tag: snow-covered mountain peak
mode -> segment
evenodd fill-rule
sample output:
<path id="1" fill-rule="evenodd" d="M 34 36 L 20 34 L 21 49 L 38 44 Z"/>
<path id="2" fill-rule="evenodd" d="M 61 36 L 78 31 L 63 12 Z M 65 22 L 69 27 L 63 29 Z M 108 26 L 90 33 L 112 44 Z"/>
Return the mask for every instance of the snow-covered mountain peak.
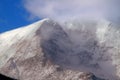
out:
<path id="1" fill-rule="evenodd" d="M 4 33 L 0 34 L 0 54 L 1 52 L 0 56 L 1 58 L 0 59 L 1 63 L 0 61 L 0 67 L 2 67 L 8 59 L 14 55 L 16 50 L 13 49 L 17 49 L 20 47 L 15 47 L 12 49 L 10 48 L 14 45 L 17 45 L 18 42 L 21 42 L 25 40 L 29 40 L 36 36 L 36 31 L 40 29 L 39 28 L 44 24 L 48 24 L 46 23 L 53 21 L 51 20 L 47 18 L 48 19 L 44 19 L 30 25 L 21 27 L 22 28 L 15 29 Z M 7 56 L 9 57 L 6 57 Z"/>
<path id="2" fill-rule="evenodd" d="M 50 19 L 44 19 L 42 20 L 37 22 L 30 25 L 26 26 L 10 31 L 0 34 L 0 73 L 4 74 L 11 77 L 22 80 L 39 80 L 39 78 L 42 80 L 50 80 L 48 79 L 50 76 L 51 80 L 55 80 L 59 78 L 57 77 L 61 78 L 58 80 L 70 80 L 70 79 L 74 80 L 79 79 L 80 74 L 81 76 L 81 71 L 84 72 L 90 72 L 94 74 L 99 77 L 111 80 L 116 80 L 119 75 L 120 70 L 119 69 L 120 65 L 119 52 L 120 45 L 119 40 L 119 29 L 116 29 L 114 25 L 113 25 L 109 22 L 104 20 L 98 21 L 77 21 L 69 22 L 65 25 L 61 25 L 54 21 Z M 82 78 L 82 80 L 86 80 L 84 79 Z M 71 77 L 74 76 L 75 74 L 75 77 Z M 56 76 L 57 78 L 53 77 Z"/>

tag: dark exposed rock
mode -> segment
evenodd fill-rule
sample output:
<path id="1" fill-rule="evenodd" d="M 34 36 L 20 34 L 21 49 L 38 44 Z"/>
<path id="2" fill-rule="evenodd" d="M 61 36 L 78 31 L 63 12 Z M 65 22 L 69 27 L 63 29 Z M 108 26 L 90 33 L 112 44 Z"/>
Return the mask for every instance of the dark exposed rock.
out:
<path id="1" fill-rule="evenodd" d="M 104 80 L 106 79 L 102 79 L 95 76 L 94 74 L 90 73 L 82 73 L 84 74 L 80 75 L 80 78 L 83 78 L 83 80 Z"/>
<path id="2" fill-rule="evenodd" d="M 0 75 L 0 80 L 16 80 L 18 79 L 14 79 L 1 74 Z"/>

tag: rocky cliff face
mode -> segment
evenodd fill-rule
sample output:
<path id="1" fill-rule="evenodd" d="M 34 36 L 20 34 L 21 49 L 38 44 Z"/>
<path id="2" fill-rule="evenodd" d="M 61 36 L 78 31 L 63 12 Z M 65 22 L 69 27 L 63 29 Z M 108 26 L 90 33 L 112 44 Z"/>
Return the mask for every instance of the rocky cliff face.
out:
<path id="1" fill-rule="evenodd" d="M 79 26 L 79 30 L 78 27 L 77 30 L 72 28 L 68 29 L 64 29 L 62 26 L 55 22 L 49 19 L 44 19 L 26 27 L 23 27 L 12 31 L 6 32 L 0 35 L 0 73 L 13 78 L 20 80 L 109 80 L 119 80 L 117 76 L 119 76 L 119 71 L 118 66 L 119 68 L 119 63 L 114 59 L 112 55 L 115 54 L 117 55 L 118 52 L 110 52 L 112 51 L 110 50 L 115 51 L 115 49 L 116 45 L 110 46 L 109 43 L 104 41 L 105 40 L 111 40 L 111 38 L 107 37 L 109 36 L 105 37 L 105 34 L 109 35 L 111 34 L 106 31 L 106 25 L 108 29 L 108 23 L 100 23 L 104 25 L 102 29 L 100 26 L 99 28 L 100 24 L 93 24 L 89 23 L 83 26 L 91 26 L 95 27 L 94 30 L 90 28 L 84 27 L 79 25 L 75 25 L 79 23 L 74 23 L 73 27 L 77 27 Z M 68 24 L 64 26 L 71 26 Z M 117 61 L 119 60 L 117 57 Z M 103 35 L 104 30 L 105 32 Z M 115 64 L 113 63 L 116 62 Z M 117 69 L 118 71 L 115 70 Z"/>

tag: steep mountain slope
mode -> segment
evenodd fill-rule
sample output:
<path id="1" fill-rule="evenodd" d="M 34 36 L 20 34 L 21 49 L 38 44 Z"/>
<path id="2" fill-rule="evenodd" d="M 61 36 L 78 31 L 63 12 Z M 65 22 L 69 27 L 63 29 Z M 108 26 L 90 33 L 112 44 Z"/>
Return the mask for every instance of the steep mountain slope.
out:
<path id="1" fill-rule="evenodd" d="M 119 49 L 119 45 L 115 44 L 113 38 L 113 36 L 117 36 L 117 41 L 119 41 L 119 37 L 115 34 L 120 33 L 115 31 L 117 30 L 117 29 L 113 27 L 110 23 L 105 21 L 101 22 L 82 22 L 74 23 L 70 22 L 66 25 L 63 27 L 57 23 L 52 20 L 48 19 L 44 19 L 28 26 L 24 27 L 4 33 L 0 35 L 0 73 L 1 73 L 10 77 L 21 80 L 105 80 L 119 80 L 117 76 L 120 76 L 119 73 Z M 72 26 L 72 28 L 68 27 Z M 101 78 L 96 78 L 99 77 Z M 104 79 L 99 79 L 102 78 Z"/>
<path id="2" fill-rule="evenodd" d="M 83 60 L 82 62 L 86 61 L 84 65 L 83 63 L 82 65 L 84 69 L 94 73 L 100 77 L 106 77 L 106 79 L 115 80 L 120 80 L 116 78 L 119 76 L 120 76 L 119 71 L 120 71 L 118 67 L 120 66 L 119 51 L 120 41 L 119 43 L 120 35 L 120 26 L 109 22 L 105 20 L 100 20 L 102 21 L 82 21 L 78 22 L 76 21 L 72 23 L 73 22 L 68 23 L 67 26 L 72 28 L 66 29 L 69 31 L 67 31 L 69 36 L 74 43 L 76 47 L 74 53 L 79 53 L 80 56 L 79 60 Z M 81 68 L 80 66 L 81 64 L 76 68 Z M 84 58 L 81 57 L 84 53 Z M 85 56 L 86 54 L 87 56 L 86 58 Z M 83 54 L 82 53 L 81 51 L 83 51 Z"/>

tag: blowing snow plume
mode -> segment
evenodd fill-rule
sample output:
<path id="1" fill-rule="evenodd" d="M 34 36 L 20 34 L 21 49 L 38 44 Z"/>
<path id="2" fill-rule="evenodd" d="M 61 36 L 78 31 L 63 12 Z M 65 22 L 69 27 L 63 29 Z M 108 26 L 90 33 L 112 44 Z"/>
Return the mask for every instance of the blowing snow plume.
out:
<path id="1" fill-rule="evenodd" d="M 120 14 L 119 16 L 120 12 L 119 7 L 120 1 L 118 0 L 73 0 L 75 1 L 71 0 L 43 0 L 45 1 L 41 0 L 23 0 L 23 3 L 25 8 L 30 14 L 30 18 L 36 18 L 34 17 L 41 18 L 47 18 L 45 17 L 55 19 L 61 21 L 69 20 L 70 19 L 76 18 L 83 19 L 81 18 L 92 19 L 102 19 L 104 18 L 110 21 L 119 23 L 120 21 Z"/>
<path id="2" fill-rule="evenodd" d="M 120 28 L 119 30 L 120 14 L 119 7 L 120 1 L 118 0 L 67 0 L 43 0 L 45 1 L 39 0 L 30 0 L 32 1 L 27 0 L 23 0 L 24 4 L 24 6 L 29 13 L 30 11 L 30 18 L 50 18 L 54 20 L 56 20 L 60 22 L 64 22 L 66 23 L 62 25 L 63 30 L 64 28 L 65 34 L 58 31 L 55 27 L 49 30 L 49 28 L 42 28 L 44 29 L 40 31 L 44 33 L 43 35 L 44 37 L 42 47 L 46 54 L 50 54 L 48 55 L 47 55 L 54 63 L 58 64 L 63 67 L 72 69 L 83 70 L 83 72 L 92 72 L 96 75 L 106 79 L 115 80 L 117 80 L 117 76 L 119 76 L 119 70 L 117 71 L 115 70 L 119 68 L 115 65 L 120 65 L 119 63 L 120 59 L 116 56 L 119 56 L 119 35 Z M 45 47 L 50 46 L 50 49 Z M 46 35 L 46 30 L 48 30 L 48 32 Z M 52 25 L 48 26 L 51 27 L 51 26 Z M 58 25 L 53 25 L 56 26 Z"/>
<path id="3" fill-rule="evenodd" d="M 51 21 L 49 21 L 42 25 L 43 26 L 39 29 L 41 30 L 38 30 L 37 35 L 39 35 L 42 37 L 41 40 L 41 46 L 45 54 L 44 56 L 48 59 L 46 60 L 51 60 L 53 63 L 58 65 L 64 69 L 68 69 L 80 71 L 85 72 L 91 72 L 95 74 L 97 76 L 104 79 L 115 80 L 117 80 L 119 72 L 116 71 L 117 67 L 114 65 L 120 65 L 119 62 L 116 62 L 117 60 L 119 61 L 119 58 L 116 57 L 119 55 L 118 47 L 119 43 L 118 41 L 117 44 L 113 43 L 117 40 L 113 40 L 117 35 L 116 31 L 118 31 L 117 28 L 114 28 L 115 25 L 112 25 L 110 22 L 106 21 L 96 22 L 98 21 L 81 21 L 69 22 L 64 25 L 65 28 L 62 29 L 63 26 L 60 25 Z M 110 30 L 110 34 L 109 32 Z M 41 33 L 38 33 L 39 32 Z"/>

